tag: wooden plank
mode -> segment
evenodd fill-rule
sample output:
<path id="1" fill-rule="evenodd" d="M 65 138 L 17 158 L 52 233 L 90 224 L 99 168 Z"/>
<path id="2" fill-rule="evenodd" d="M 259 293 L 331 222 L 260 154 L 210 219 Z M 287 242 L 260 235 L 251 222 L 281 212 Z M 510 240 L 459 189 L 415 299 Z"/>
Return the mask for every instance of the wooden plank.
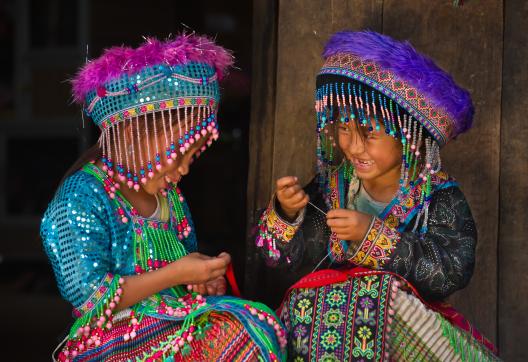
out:
<path id="1" fill-rule="evenodd" d="M 464 290 L 455 294 L 450 301 L 489 338 L 496 342 L 497 294 L 497 257 L 499 170 L 500 104 L 502 57 L 502 1 L 484 0 L 477 2 L 468 2 L 461 8 L 452 7 L 449 1 L 409 0 L 384 0 L 383 32 L 398 39 L 409 39 L 416 48 L 435 59 L 439 65 L 450 72 L 459 83 L 471 92 L 476 108 L 474 127 L 469 134 L 461 136 L 459 140 L 447 146 L 443 153 L 443 160 L 447 170 L 458 179 L 471 207 L 478 226 L 479 238 L 477 249 L 477 263 L 474 275 L 469 286 Z"/>
<path id="2" fill-rule="evenodd" d="M 528 208 L 528 185 L 526 181 L 528 177 L 528 133 L 525 112 L 528 108 L 528 92 L 526 88 L 528 81 L 528 12 L 528 4 L 521 0 L 513 0 L 505 2 L 504 50 L 502 103 L 500 177 L 500 225 L 498 258 L 499 262 L 499 304 L 498 308 L 499 320 L 499 348 L 504 361 L 528 361 L 528 349 L 521 341 L 526 340 L 525 332 L 528 325 L 528 315 L 526 311 L 528 296 L 528 275 L 525 270 L 528 257 L 528 244 L 526 240 L 528 233 Z"/>
<path id="3" fill-rule="evenodd" d="M 312 178 L 315 161 L 315 115 L 313 109 L 313 94 L 315 87 L 315 76 L 322 63 L 321 54 L 324 43 L 335 30 L 367 28 L 381 29 L 381 15 L 382 1 L 365 2 L 360 0 L 320 0 L 314 1 L 292 0 L 281 0 L 278 4 L 276 56 L 276 84 L 275 105 L 273 117 L 274 125 L 258 123 L 268 119 L 268 110 L 274 106 L 268 105 L 265 111 L 253 109 L 252 128 L 251 132 L 263 132 L 261 139 L 257 140 L 258 135 L 252 134 L 251 139 L 250 183 L 247 196 L 254 200 L 248 204 L 250 216 L 255 208 L 265 207 L 271 196 L 275 179 L 288 174 L 296 174 L 304 184 Z M 285 289 L 296 280 L 290 274 L 264 267 L 255 256 L 254 239 L 251 235 L 248 239 L 248 271 L 246 281 L 246 295 L 257 297 L 272 306 L 277 306 Z M 257 9 L 258 2 L 254 2 L 254 29 L 263 28 L 259 23 L 267 12 Z M 254 76 L 260 79 L 262 69 L 269 76 L 270 74 L 263 64 L 254 66 Z M 253 94 L 253 107 L 268 101 L 257 94 Z M 257 47 L 253 59 L 258 60 L 260 51 Z M 267 157 L 271 159 L 271 178 L 267 177 L 270 169 Z M 255 47 L 259 46 L 258 34 L 256 34 Z M 250 218 L 250 224 L 254 224 L 256 220 Z M 271 128 L 273 134 L 267 135 Z M 251 195 L 255 191 L 258 195 Z"/>
<path id="4" fill-rule="evenodd" d="M 244 284 L 245 296 L 255 298 L 257 293 L 263 290 L 263 285 L 262 271 L 265 267 L 258 255 L 255 245 L 255 238 L 253 230 L 257 221 L 258 210 L 264 207 L 269 200 L 271 193 L 274 119 L 276 86 L 277 28 L 277 0 L 253 0 L 253 36 L 251 117 L 249 132 L 249 163 L 247 197 L 248 235 L 246 249 L 246 270 Z"/>
<path id="5" fill-rule="evenodd" d="M 306 183 L 314 176 L 315 154 L 316 147 L 314 101 L 315 77 L 322 64 L 321 54 L 324 45 L 332 33 L 339 30 L 356 30 L 364 28 L 381 29 L 381 17 L 382 1 L 320 0 L 284 0 L 279 2 L 278 54 L 277 65 L 277 103 L 275 117 L 276 122 L 274 142 L 273 181 L 279 177 L 293 174 L 299 177 L 302 182 Z"/>

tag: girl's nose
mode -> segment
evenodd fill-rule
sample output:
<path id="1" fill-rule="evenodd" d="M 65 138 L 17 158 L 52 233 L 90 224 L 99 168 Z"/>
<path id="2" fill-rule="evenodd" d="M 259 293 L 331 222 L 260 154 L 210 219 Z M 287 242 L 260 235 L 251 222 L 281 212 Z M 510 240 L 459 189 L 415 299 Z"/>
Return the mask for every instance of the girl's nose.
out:
<path id="1" fill-rule="evenodd" d="M 351 154 L 355 155 L 359 155 L 363 153 L 364 153 L 365 149 L 364 141 L 360 135 L 355 132 L 351 135 L 351 140 L 348 149 Z"/>
<path id="2" fill-rule="evenodd" d="M 188 158 L 186 157 L 184 157 L 181 161 L 177 169 L 179 173 L 183 176 L 187 175 L 189 171 L 189 167 L 190 163 Z"/>

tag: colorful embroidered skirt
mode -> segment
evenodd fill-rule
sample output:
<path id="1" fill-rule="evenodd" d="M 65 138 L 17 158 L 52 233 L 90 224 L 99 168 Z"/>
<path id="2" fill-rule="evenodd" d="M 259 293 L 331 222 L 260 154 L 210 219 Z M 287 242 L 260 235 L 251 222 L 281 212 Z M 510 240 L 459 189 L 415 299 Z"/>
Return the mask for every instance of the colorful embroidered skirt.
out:
<path id="1" fill-rule="evenodd" d="M 165 315 L 143 315 L 134 330 L 134 338 L 129 338 L 131 322 L 136 317 L 131 308 L 120 312 L 113 318 L 111 327 L 104 330 L 98 341 L 97 345 L 91 344 L 80 352 L 73 344 L 79 341 L 69 339 L 57 358 L 60 362 L 78 361 L 103 361 L 107 362 L 130 361 L 276 361 L 285 359 L 286 336 L 283 327 L 273 311 L 261 304 L 231 297 L 207 297 L 207 304 L 193 315 L 192 334 L 187 332 L 190 318 L 180 319 Z"/>
<path id="2" fill-rule="evenodd" d="M 288 330 L 288 358 L 293 361 L 498 361 L 493 345 L 485 339 L 447 304 L 426 304 L 406 281 L 396 275 L 359 268 L 345 271 L 323 270 L 304 277 L 290 289 L 279 311 L 280 315 Z"/>

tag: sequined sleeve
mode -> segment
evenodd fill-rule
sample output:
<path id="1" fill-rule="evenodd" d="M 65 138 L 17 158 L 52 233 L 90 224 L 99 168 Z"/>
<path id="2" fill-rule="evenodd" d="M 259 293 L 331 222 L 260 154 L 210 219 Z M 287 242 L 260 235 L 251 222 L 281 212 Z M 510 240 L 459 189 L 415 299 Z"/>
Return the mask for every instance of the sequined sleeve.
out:
<path id="1" fill-rule="evenodd" d="M 108 199 L 102 185 L 86 174 L 78 172 L 65 181 L 58 191 L 48 208 L 42 221 L 41 232 L 44 248 L 51 262 L 60 292 L 65 299 L 72 303 L 80 315 L 86 313 L 116 289 L 119 276 L 112 274 L 111 235 L 109 221 L 116 219 L 105 199 Z"/>
<path id="2" fill-rule="evenodd" d="M 374 218 L 370 228 L 361 244 L 348 255 L 350 261 L 355 264 L 362 265 L 375 269 L 381 269 L 394 272 L 402 276 L 412 283 L 424 297 L 439 299 L 444 298 L 467 285 L 472 275 L 475 261 L 475 250 L 477 238 L 476 227 L 468 204 L 464 196 L 458 187 L 453 187 L 435 192 L 429 210 L 429 219 L 427 225 L 427 233 L 421 237 L 418 233 L 408 231 L 398 232 L 395 228 L 378 218 Z"/>

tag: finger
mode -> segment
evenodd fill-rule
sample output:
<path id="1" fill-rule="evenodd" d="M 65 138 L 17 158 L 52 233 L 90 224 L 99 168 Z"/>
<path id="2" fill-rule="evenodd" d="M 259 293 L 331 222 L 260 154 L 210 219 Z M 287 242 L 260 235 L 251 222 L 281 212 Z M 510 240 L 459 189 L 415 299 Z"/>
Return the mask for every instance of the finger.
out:
<path id="1" fill-rule="evenodd" d="M 222 269 L 220 269 L 214 270 L 211 274 L 211 280 L 214 279 L 224 276 L 226 272 L 226 268 Z"/>
<path id="2" fill-rule="evenodd" d="M 305 197 L 306 195 L 304 191 L 304 190 L 301 189 L 300 191 L 292 195 L 293 196 L 289 199 L 289 203 L 294 204 L 301 202 Z"/>
<path id="3" fill-rule="evenodd" d="M 301 201 L 297 203 L 292 205 L 292 209 L 301 209 L 305 207 L 308 203 L 310 199 L 308 195 L 305 195 L 305 196 Z"/>
<path id="4" fill-rule="evenodd" d="M 216 295 L 223 295 L 227 292 L 226 291 L 227 288 L 226 283 L 224 279 L 223 282 L 219 283 L 219 285 L 217 285 L 216 291 Z"/>
<path id="5" fill-rule="evenodd" d="M 208 283 L 206 287 L 208 296 L 209 295 L 216 295 L 216 293 L 217 289 L 215 285 L 211 283 Z"/>
<path id="6" fill-rule="evenodd" d="M 208 264 L 207 267 L 208 267 L 210 271 L 223 270 L 221 269 L 225 270 L 231 259 L 230 256 L 221 256 L 223 257 L 218 257 L 208 260 L 204 261 Z"/>
<path id="7" fill-rule="evenodd" d="M 337 227 L 347 227 L 351 226 L 351 223 L 349 219 L 345 218 L 335 218 L 331 219 L 327 219 L 327 225 L 332 228 Z"/>
<path id="8" fill-rule="evenodd" d="M 354 216 L 355 211 L 343 209 L 331 209 L 327 214 L 327 218 L 342 218 L 351 217 L 353 214 Z"/>
<path id="9" fill-rule="evenodd" d="M 276 183 L 277 190 L 280 190 L 286 187 L 291 186 L 292 186 L 298 182 L 298 178 L 294 176 L 288 176 L 280 178 L 276 181 Z"/>
<path id="10" fill-rule="evenodd" d="M 199 284 L 198 287 L 198 293 L 203 294 L 201 295 L 205 295 L 207 293 L 207 289 L 205 285 L 206 284 Z"/>
<path id="11" fill-rule="evenodd" d="M 228 264 L 230 263 L 232 259 L 230 254 L 226 252 L 222 252 L 216 257 L 219 258 L 220 258 L 226 261 L 227 265 Z"/>
<path id="12" fill-rule="evenodd" d="M 301 185 L 295 184 L 297 185 L 290 186 L 284 189 L 283 188 L 282 195 L 283 197 L 289 199 L 291 199 L 295 195 L 301 191 L 302 191 L 302 188 L 299 186 Z"/>

